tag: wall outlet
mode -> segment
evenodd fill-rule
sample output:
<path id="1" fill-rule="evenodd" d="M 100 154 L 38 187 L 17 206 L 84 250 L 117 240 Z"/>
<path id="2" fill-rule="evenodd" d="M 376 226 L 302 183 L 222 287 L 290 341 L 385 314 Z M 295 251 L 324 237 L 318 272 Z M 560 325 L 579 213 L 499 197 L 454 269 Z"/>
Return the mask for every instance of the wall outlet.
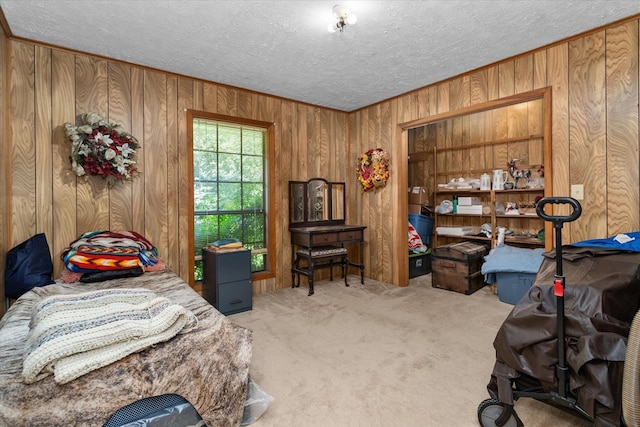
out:
<path id="1" fill-rule="evenodd" d="M 571 197 L 572 197 L 577 200 L 583 200 L 584 198 L 584 185 L 582 184 L 574 184 L 576 185 L 571 185 Z"/>

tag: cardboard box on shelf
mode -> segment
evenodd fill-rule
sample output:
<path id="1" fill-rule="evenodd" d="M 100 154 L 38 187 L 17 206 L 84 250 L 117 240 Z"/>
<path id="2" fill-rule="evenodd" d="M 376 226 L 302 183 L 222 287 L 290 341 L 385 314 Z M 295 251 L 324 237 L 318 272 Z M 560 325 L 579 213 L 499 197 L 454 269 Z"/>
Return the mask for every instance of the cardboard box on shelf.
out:
<path id="1" fill-rule="evenodd" d="M 421 210 L 422 206 L 418 204 L 409 204 L 408 207 L 408 213 L 411 214 L 421 214 Z"/>
<path id="2" fill-rule="evenodd" d="M 423 206 L 424 205 L 428 205 L 429 201 L 427 191 L 425 187 L 416 186 L 418 187 L 412 187 L 408 189 L 409 195 L 409 204 L 415 204 Z"/>
<path id="3" fill-rule="evenodd" d="M 458 206 L 464 206 L 481 205 L 482 203 L 480 198 L 478 197 L 469 197 L 463 196 L 465 197 L 458 197 Z"/>

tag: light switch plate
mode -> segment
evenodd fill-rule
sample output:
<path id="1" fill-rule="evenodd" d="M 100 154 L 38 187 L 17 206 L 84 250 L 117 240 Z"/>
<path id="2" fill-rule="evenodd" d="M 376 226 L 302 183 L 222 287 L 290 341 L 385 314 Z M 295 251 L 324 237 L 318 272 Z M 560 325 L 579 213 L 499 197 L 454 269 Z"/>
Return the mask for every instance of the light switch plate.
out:
<path id="1" fill-rule="evenodd" d="M 583 184 L 573 184 L 575 185 L 571 185 L 571 197 L 572 197 L 577 200 L 583 200 L 584 198 L 584 188 Z"/>

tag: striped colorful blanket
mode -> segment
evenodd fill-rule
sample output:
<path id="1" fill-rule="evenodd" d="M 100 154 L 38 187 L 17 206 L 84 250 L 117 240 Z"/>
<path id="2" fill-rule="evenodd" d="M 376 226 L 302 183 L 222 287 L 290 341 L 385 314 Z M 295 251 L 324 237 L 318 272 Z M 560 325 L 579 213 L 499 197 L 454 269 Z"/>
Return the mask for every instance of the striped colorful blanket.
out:
<path id="1" fill-rule="evenodd" d="M 64 384 L 89 372 L 119 360 L 132 353 L 140 351 L 155 344 L 169 340 L 179 333 L 185 333 L 197 327 L 197 318 L 191 311 L 146 289 L 138 288 L 120 288 L 93 291 L 69 295 L 56 295 L 43 299 L 34 309 L 29 327 L 23 366 L 23 378 L 26 383 L 33 383 L 53 373 L 56 383 Z"/>
<path id="2" fill-rule="evenodd" d="M 146 270 L 160 262 L 158 257 L 157 248 L 142 235 L 133 231 L 95 231 L 85 233 L 75 240 L 63 254 L 63 260 L 66 268 L 72 272 L 85 273 L 90 272 L 142 268 Z"/>

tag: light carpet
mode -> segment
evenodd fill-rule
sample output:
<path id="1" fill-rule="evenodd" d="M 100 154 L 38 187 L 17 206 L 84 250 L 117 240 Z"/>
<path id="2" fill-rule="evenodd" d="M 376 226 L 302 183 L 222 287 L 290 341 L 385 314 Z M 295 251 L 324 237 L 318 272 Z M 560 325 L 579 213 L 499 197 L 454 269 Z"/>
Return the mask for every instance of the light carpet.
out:
<path id="1" fill-rule="evenodd" d="M 253 331 L 253 354 L 250 375 L 263 390 L 274 398 L 268 409 L 253 425 L 257 427 L 308 426 L 478 426 L 477 409 L 480 402 L 489 397 L 486 387 L 495 361 L 493 342 L 498 329 L 513 307 L 503 302 L 486 287 L 469 296 L 431 287 L 431 274 L 411 279 L 409 286 L 403 288 L 367 279 L 361 284 L 358 276 L 349 276 L 350 287 L 345 287 L 342 280 L 316 282 L 314 296 L 307 296 L 308 289 L 304 284 L 295 289 L 284 289 L 253 297 L 253 310 L 230 316 L 232 321 Z M 585 426 L 590 425 L 575 416 L 530 399 L 522 399 L 514 406 L 526 427 L 549 426 Z"/>

